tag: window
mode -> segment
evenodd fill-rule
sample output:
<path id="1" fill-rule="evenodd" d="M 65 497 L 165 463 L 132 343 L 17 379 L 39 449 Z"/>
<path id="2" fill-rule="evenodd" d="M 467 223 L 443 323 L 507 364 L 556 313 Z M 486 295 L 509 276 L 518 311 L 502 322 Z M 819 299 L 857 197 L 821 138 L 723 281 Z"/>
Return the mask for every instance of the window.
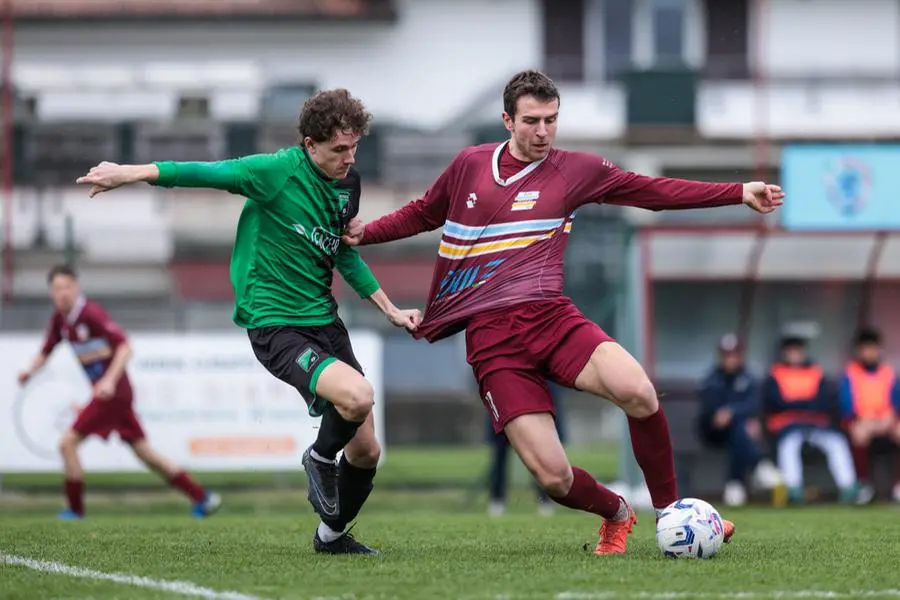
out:
<path id="1" fill-rule="evenodd" d="M 545 71 L 553 78 L 560 81 L 583 81 L 585 68 L 584 53 L 584 32 L 585 0 L 568 0 L 564 2 L 549 0 L 543 0 L 543 31 Z"/>
<path id="2" fill-rule="evenodd" d="M 684 0 L 650 0 L 651 4 L 652 37 L 656 67 L 664 68 L 684 65 L 684 45 L 685 11 Z"/>
<path id="3" fill-rule="evenodd" d="M 605 0 L 604 33 L 606 64 L 606 76 L 612 80 L 632 67 L 632 45 L 633 41 L 632 28 L 632 0 Z"/>
<path id="4" fill-rule="evenodd" d="M 748 25 L 749 7 L 748 0 L 730 0 L 726 2 L 715 0 L 707 0 L 705 4 L 706 16 L 706 46 L 707 50 L 706 71 L 708 76 L 719 78 L 748 78 Z"/>

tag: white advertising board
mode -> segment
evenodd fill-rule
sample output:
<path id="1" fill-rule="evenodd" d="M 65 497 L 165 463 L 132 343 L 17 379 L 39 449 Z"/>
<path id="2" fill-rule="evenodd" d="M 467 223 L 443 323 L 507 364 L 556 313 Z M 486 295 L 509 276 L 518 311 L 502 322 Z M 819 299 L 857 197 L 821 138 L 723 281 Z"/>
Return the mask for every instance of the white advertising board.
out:
<path id="1" fill-rule="evenodd" d="M 128 338 L 135 353 L 127 369 L 135 392 L 135 407 L 150 443 L 168 458 L 194 471 L 263 470 L 299 470 L 301 454 L 315 438 L 320 419 L 311 418 L 298 391 L 270 375 L 257 361 L 244 333 L 224 334 L 133 334 Z M 41 335 L 0 336 L 0 473 L 58 471 L 63 467 L 57 449 L 59 437 L 73 422 L 79 408 L 90 399 L 90 385 L 70 347 L 64 342 L 56 348 L 44 369 L 23 388 L 18 385 L 17 374 L 27 366 L 42 344 Z M 351 331 L 354 351 L 375 391 L 376 437 L 384 444 L 382 365 L 382 339 L 370 331 Z M 84 442 L 80 454 L 86 471 L 128 471 L 144 469 L 114 433 L 107 443 L 93 436 Z"/>

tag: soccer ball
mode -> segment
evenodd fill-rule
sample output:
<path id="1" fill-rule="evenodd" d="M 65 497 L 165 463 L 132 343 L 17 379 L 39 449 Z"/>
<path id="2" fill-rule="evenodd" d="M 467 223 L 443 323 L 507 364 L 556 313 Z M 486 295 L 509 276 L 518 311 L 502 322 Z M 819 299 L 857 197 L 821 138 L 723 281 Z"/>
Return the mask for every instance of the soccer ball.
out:
<path id="1" fill-rule="evenodd" d="M 721 516 L 713 506 L 702 500 L 694 498 L 682 498 L 667 506 L 658 517 L 656 535 L 657 545 L 667 558 L 710 558 L 718 552 L 724 542 L 724 526 Z"/>

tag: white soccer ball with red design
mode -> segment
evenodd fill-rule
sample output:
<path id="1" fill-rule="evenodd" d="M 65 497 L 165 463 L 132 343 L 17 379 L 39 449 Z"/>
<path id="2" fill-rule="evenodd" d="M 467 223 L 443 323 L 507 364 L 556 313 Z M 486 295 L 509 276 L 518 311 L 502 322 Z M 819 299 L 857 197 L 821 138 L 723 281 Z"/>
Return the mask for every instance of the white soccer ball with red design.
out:
<path id="1" fill-rule="evenodd" d="M 658 546 L 667 558 L 710 558 L 718 552 L 724 542 L 724 523 L 718 511 L 709 503 L 695 498 L 682 498 L 671 504 L 662 511 L 657 522 L 656 538 Z"/>

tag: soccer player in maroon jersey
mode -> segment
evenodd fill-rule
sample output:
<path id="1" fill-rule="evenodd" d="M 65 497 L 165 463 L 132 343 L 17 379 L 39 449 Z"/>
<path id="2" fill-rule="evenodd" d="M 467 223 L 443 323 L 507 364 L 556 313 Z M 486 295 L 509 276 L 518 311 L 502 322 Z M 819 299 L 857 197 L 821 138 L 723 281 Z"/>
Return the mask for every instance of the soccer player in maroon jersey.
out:
<path id="1" fill-rule="evenodd" d="M 628 503 L 580 468 L 571 466 L 555 429 L 552 400 L 544 378 L 611 400 L 626 412 L 635 456 L 643 472 L 657 513 L 678 498 L 671 441 L 667 421 L 653 386 L 640 364 L 621 346 L 585 317 L 563 293 L 563 260 L 566 242 L 577 208 L 588 203 L 609 203 L 653 210 L 707 208 L 743 203 L 760 213 L 771 213 L 785 196 L 778 186 L 762 183 L 710 183 L 644 176 L 623 170 L 598 155 L 554 149 L 560 98 L 556 86 L 545 74 L 531 70 L 516 74 L 505 87 L 503 121 L 511 135 L 508 141 L 469 147 L 461 152 L 421 198 L 365 226 L 352 221 L 343 238 L 350 244 L 384 243 L 444 227 L 424 319 L 414 336 L 433 342 L 465 329 L 467 356 L 497 433 L 503 431 L 528 469 L 556 503 L 603 517 L 596 554 L 624 553 L 636 516 Z M 734 524 L 726 521 L 726 540 L 733 534 Z"/>
<path id="2" fill-rule="evenodd" d="M 136 457 L 151 470 L 165 478 L 170 485 L 190 498 L 193 503 L 192 514 L 197 517 L 205 517 L 215 512 L 222 505 L 219 495 L 204 489 L 185 471 L 179 468 L 149 445 L 133 407 L 133 391 L 125 369 L 132 353 L 125 334 L 100 305 L 89 300 L 81 293 L 74 270 L 65 265 L 52 268 L 48 277 L 50 294 L 56 309 L 50 321 L 43 346 L 27 370 L 19 374 L 19 381 L 23 386 L 41 368 L 56 345 L 64 339 L 68 340 L 93 386 L 93 398 L 80 412 L 73 425 L 61 437 L 60 446 L 65 472 L 65 492 L 69 507 L 58 516 L 66 520 L 82 519 L 85 515 L 83 472 L 78 456 L 78 447 L 89 435 L 97 435 L 106 440 L 113 431 L 117 432 L 121 440 L 129 444 Z"/>

